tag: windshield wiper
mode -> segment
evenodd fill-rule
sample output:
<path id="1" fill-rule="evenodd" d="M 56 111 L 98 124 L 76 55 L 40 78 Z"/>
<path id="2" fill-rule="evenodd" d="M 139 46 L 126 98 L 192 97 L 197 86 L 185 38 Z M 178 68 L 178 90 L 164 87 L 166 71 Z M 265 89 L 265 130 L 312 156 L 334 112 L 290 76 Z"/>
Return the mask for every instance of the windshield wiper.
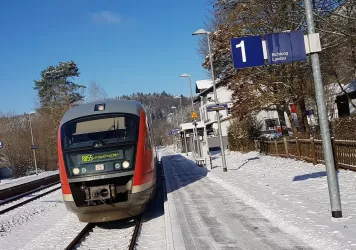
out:
<path id="1" fill-rule="evenodd" d="M 114 125 L 110 126 L 103 136 L 94 142 L 93 145 L 95 147 L 101 147 L 104 143 L 103 141 L 107 135 L 113 128 L 116 129 L 115 123 Z"/>

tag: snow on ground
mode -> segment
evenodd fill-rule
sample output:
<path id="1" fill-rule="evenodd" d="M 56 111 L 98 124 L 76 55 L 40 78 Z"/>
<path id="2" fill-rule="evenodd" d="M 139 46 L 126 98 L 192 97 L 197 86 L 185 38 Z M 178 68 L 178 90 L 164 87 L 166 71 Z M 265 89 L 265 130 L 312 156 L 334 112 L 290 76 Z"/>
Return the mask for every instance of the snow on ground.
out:
<path id="1" fill-rule="evenodd" d="M 0 203 L 0 211 L 2 211 L 10 207 L 16 206 L 15 205 L 26 201 L 34 197 L 35 196 L 45 193 L 60 187 L 60 184 L 58 184 L 53 186 L 41 190 L 30 194 L 26 196 L 5 204 L 1 205 L 1 200 Z M 8 200 L 4 200 L 5 203 Z"/>
<path id="2" fill-rule="evenodd" d="M 325 168 L 324 165 L 317 165 L 295 160 L 262 155 L 257 152 L 244 153 L 232 152 L 226 156 L 228 172 L 222 172 L 220 155 L 213 155 L 213 169 L 207 174 L 209 178 L 233 193 L 247 204 L 255 208 L 263 215 L 282 230 L 312 244 L 315 248 L 336 249 L 356 249 L 356 172 L 340 170 L 339 175 L 343 215 L 343 219 L 335 219 L 331 217 L 330 205 Z"/>
<path id="3" fill-rule="evenodd" d="M 166 226 L 164 206 L 165 194 L 165 188 L 163 178 L 163 173 L 161 168 L 157 168 L 157 190 L 155 198 L 150 202 L 143 215 L 142 220 L 141 228 L 139 232 L 138 237 L 136 244 L 136 250 L 153 249 L 167 249 L 166 242 Z M 160 160 L 162 156 L 165 156 L 165 152 L 161 152 L 163 151 L 159 149 L 158 154 Z"/>
<path id="4" fill-rule="evenodd" d="M 288 234 L 275 226 L 257 210 L 229 191 L 206 176 L 208 172 L 203 168 L 199 167 L 193 162 L 188 160 L 180 155 L 175 155 L 162 158 L 163 162 L 167 191 L 167 196 L 168 200 L 165 204 L 165 208 L 167 228 L 167 248 L 184 249 L 267 249 L 273 250 L 276 249 L 315 249 L 310 247 L 308 243 L 302 241 L 296 237 Z"/>
<path id="5" fill-rule="evenodd" d="M 0 246 L 6 246 L 2 248 L 7 250 L 16 249 L 64 249 L 74 238 L 86 224 L 79 222 L 77 216 L 67 211 L 62 200 L 61 189 L 38 199 L 6 213 L 0 216 Z"/>
<path id="6" fill-rule="evenodd" d="M 127 249 L 130 244 L 131 240 L 135 227 L 135 223 L 132 219 L 131 221 L 123 221 L 102 223 L 95 226 L 84 239 L 79 245 L 76 249 L 79 250 L 86 250 L 103 249 L 118 250 Z"/>
<path id="7" fill-rule="evenodd" d="M 37 175 L 31 175 L 18 178 L 14 179 L 9 179 L 1 180 L 0 185 L 0 190 L 2 190 L 11 187 L 34 181 L 40 179 L 53 175 L 57 174 L 60 172 L 57 170 L 55 171 L 47 171 L 40 173 Z"/>

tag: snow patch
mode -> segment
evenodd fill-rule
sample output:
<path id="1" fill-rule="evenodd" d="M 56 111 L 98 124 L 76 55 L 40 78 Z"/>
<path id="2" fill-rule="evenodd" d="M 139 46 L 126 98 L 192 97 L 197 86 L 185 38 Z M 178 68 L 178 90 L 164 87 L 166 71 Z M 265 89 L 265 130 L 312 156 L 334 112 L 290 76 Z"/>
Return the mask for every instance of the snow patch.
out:
<path id="1" fill-rule="evenodd" d="M 356 172 L 340 170 L 338 176 L 341 193 L 342 206 L 344 218 L 336 219 L 331 217 L 330 204 L 325 166 L 321 164 L 315 165 L 294 159 L 289 159 L 263 155 L 257 152 L 242 153 L 238 152 L 231 152 L 226 158 L 228 172 L 223 172 L 221 167 L 214 167 L 207 176 L 258 210 L 263 215 L 285 231 L 298 237 L 318 248 L 331 249 L 343 249 L 347 248 L 354 249 L 356 230 L 356 197 L 355 193 L 356 187 Z M 221 157 L 218 153 L 213 158 L 213 166 L 221 165 Z M 340 233 L 332 233 L 338 231 Z"/>
<path id="2" fill-rule="evenodd" d="M 210 171 L 207 176 L 208 178 L 217 183 L 234 194 L 237 197 L 242 200 L 248 205 L 256 209 L 265 217 L 271 221 L 273 225 L 279 228 L 287 233 L 295 236 L 311 246 L 317 249 L 327 249 L 334 250 L 336 245 L 338 245 L 338 243 L 328 239 L 327 238 L 321 239 L 319 235 L 315 235 L 315 233 L 309 232 L 304 231 L 299 228 L 294 226 L 290 223 L 279 216 L 278 214 L 263 203 L 259 202 L 242 190 L 234 186 L 228 184 L 218 177 L 213 175 Z"/>

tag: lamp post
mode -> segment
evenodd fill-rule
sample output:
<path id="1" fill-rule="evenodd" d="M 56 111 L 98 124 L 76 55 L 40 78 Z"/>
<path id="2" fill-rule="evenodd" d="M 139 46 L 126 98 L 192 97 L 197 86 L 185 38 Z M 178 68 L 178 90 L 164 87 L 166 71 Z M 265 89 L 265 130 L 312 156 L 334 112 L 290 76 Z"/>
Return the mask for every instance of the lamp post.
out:
<path id="1" fill-rule="evenodd" d="M 209 37 L 211 32 L 205 31 L 204 29 L 200 29 L 195 32 L 191 35 L 207 35 L 209 54 L 211 70 L 211 76 L 213 84 L 213 88 L 214 94 L 215 104 L 218 104 L 218 100 L 216 90 L 215 78 L 213 66 L 213 61 L 212 57 L 210 41 L 210 37 Z M 226 172 L 227 170 L 225 155 L 224 145 L 222 137 L 222 133 L 220 117 L 218 109 L 216 112 L 217 116 L 217 120 L 218 124 L 219 135 L 221 151 L 222 159 L 223 171 Z"/>
<path id="2" fill-rule="evenodd" d="M 194 105 L 193 98 L 192 87 L 190 75 L 186 73 L 183 74 L 179 76 L 182 77 L 188 77 L 189 81 L 190 89 L 192 112 L 194 111 Z M 193 132 L 193 152 L 195 156 L 196 152 L 197 151 L 198 151 L 195 144 L 196 144 L 197 138 L 197 133 L 195 125 L 194 125 Z M 194 120 L 194 124 L 196 123 L 195 118 Z M 197 142 L 197 146 L 198 148 L 198 144 Z M 199 154 L 200 156 L 200 153 Z"/>
<path id="3" fill-rule="evenodd" d="M 183 117 L 182 102 L 182 96 L 175 96 L 174 99 L 180 99 L 180 106 L 181 120 L 180 118 L 181 121 L 179 122 L 183 123 Z"/>
<path id="4" fill-rule="evenodd" d="M 31 118 L 31 114 L 32 114 L 36 113 L 32 111 L 33 112 L 31 112 L 28 114 L 29 116 L 30 131 L 31 133 L 32 146 L 33 154 L 34 158 L 35 170 L 36 175 L 38 175 L 37 165 L 36 156 L 35 148 L 33 147 L 34 145 L 34 140 L 32 126 Z"/>
<path id="5" fill-rule="evenodd" d="M 172 106 L 171 109 L 173 109 L 173 126 L 174 130 L 176 127 L 176 123 L 178 123 L 177 114 L 176 116 L 176 111 L 177 107 L 176 106 Z M 173 134 L 174 141 L 175 151 L 177 151 L 177 142 L 175 134 Z"/>
<path id="6" fill-rule="evenodd" d="M 172 106 L 171 109 L 173 109 L 173 126 L 175 127 L 176 125 L 176 119 L 175 121 L 174 117 L 176 117 L 175 109 L 176 111 L 177 107 L 176 106 Z"/>
<path id="7" fill-rule="evenodd" d="M 173 113 L 169 113 L 168 116 L 170 120 L 171 125 L 173 126 L 171 126 L 172 132 L 175 126 L 174 125 L 175 122 L 174 121 L 174 115 Z M 173 134 L 171 134 L 172 142 L 173 145 L 175 145 L 175 139 Z"/>
<path id="8" fill-rule="evenodd" d="M 188 77 L 190 86 L 191 103 L 192 107 L 192 111 L 194 111 L 194 104 L 193 99 L 192 88 L 190 75 L 186 73 L 183 74 L 179 76 L 182 77 Z"/>
<path id="9" fill-rule="evenodd" d="M 173 97 L 176 99 L 180 99 L 180 115 L 181 115 L 180 119 L 181 125 L 183 122 L 183 117 L 182 102 L 182 95 L 181 96 L 177 96 Z M 179 140 L 179 144 L 180 148 L 179 146 L 181 153 L 182 151 L 183 146 L 182 144 L 181 135 L 180 133 Z"/>

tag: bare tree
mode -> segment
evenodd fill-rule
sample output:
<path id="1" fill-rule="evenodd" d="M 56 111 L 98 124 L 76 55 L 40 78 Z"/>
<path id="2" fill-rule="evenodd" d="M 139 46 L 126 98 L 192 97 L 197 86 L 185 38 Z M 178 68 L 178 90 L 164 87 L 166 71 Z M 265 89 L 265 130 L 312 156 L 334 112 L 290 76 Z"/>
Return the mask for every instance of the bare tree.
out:
<path id="1" fill-rule="evenodd" d="M 7 114 L 2 114 L 0 118 L 0 128 L 1 126 L 0 136 L 3 141 L 4 145 L 2 152 L 3 156 L 7 162 L 9 162 L 13 168 L 15 177 L 26 175 L 32 170 L 31 163 L 32 157 L 30 148 L 31 142 L 29 126 L 25 116 L 18 116 L 11 113 Z"/>
<path id="2" fill-rule="evenodd" d="M 107 94 L 103 88 L 94 80 L 90 83 L 88 90 L 88 101 L 91 102 L 102 100 L 104 100 L 108 98 Z"/>

